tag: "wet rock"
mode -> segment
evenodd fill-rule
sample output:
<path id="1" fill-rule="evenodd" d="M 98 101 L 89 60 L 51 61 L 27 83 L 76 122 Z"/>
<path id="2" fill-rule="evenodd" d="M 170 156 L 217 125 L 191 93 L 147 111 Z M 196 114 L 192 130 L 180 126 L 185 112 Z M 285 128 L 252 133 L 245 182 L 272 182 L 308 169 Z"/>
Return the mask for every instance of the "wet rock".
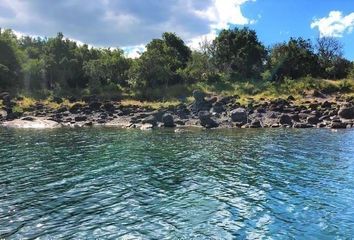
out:
<path id="1" fill-rule="evenodd" d="M 341 107 L 338 113 L 338 116 L 344 119 L 354 119 L 354 106 L 351 106 L 348 105 Z"/>
<path id="2" fill-rule="evenodd" d="M 246 109 L 242 108 L 238 108 L 233 110 L 230 112 L 231 119 L 233 122 L 242 123 L 246 123 L 247 121 L 247 113 Z"/>
<path id="3" fill-rule="evenodd" d="M 175 124 L 173 116 L 170 114 L 164 114 L 162 118 L 163 126 L 166 127 L 175 127 Z"/>
<path id="4" fill-rule="evenodd" d="M 147 117 L 142 120 L 142 123 L 145 124 L 150 124 L 154 127 L 157 126 L 157 120 L 155 116 L 153 115 L 151 115 Z"/>
<path id="5" fill-rule="evenodd" d="M 307 123 L 313 125 L 317 125 L 319 122 L 319 118 L 316 116 L 309 116 L 307 119 Z"/>
<path id="6" fill-rule="evenodd" d="M 295 128 L 313 128 L 313 125 L 306 123 L 296 123 L 292 126 Z"/>
<path id="7" fill-rule="evenodd" d="M 292 117 L 287 114 L 282 114 L 279 119 L 279 123 L 282 125 L 292 125 L 293 120 Z"/>
<path id="8" fill-rule="evenodd" d="M 250 128 L 262 128 L 262 125 L 260 120 L 259 119 L 256 119 L 252 120 L 250 124 Z"/>
<path id="9" fill-rule="evenodd" d="M 76 116 L 75 118 L 75 122 L 82 122 L 87 120 L 87 117 L 85 116 Z"/>
<path id="10" fill-rule="evenodd" d="M 347 128 L 347 124 L 346 123 L 334 121 L 334 122 L 331 123 L 330 127 L 333 129 L 343 129 Z"/>
<path id="11" fill-rule="evenodd" d="M 152 130 L 154 127 L 154 125 L 149 123 L 145 123 L 140 126 L 140 130 Z"/>
<path id="12" fill-rule="evenodd" d="M 206 111 L 201 111 L 201 113 L 200 111 L 198 115 L 200 122 L 200 124 L 204 127 L 209 129 L 210 128 L 214 128 L 218 127 L 218 123 L 214 120 L 211 117 L 210 113 Z"/>
<path id="13" fill-rule="evenodd" d="M 93 126 L 93 122 L 89 121 L 91 122 L 87 122 L 83 125 L 90 127 Z"/>

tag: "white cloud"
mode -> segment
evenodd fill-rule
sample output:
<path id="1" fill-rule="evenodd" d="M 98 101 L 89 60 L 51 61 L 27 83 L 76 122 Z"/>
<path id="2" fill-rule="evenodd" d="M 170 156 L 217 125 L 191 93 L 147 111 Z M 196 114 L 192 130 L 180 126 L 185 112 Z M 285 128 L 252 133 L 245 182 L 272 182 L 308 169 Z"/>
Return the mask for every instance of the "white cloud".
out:
<path id="1" fill-rule="evenodd" d="M 346 33 L 350 33 L 353 31 L 354 27 L 354 12 L 349 14 L 350 15 L 343 16 L 343 13 L 339 11 L 331 11 L 328 17 L 321 18 L 319 19 L 315 19 L 311 24 L 311 28 L 318 28 L 321 37 L 342 37 Z"/>
<path id="2" fill-rule="evenodd" d="M 136 58 L 140 57 L 141 53 L 145 51 L 146 49 L 145 45 L 143 44 L 139 45 L 127 47 L 124 47 L 122 48 L 126 54 L 127 57 L 132 58 Z"/>
<path id="3" fill-rule="evenodd" d="M 166 0 L 162 1 L 154 0 L 101 0 L 97 1 L 77 0 L 62 0 L 58 1 L 36 0 L 27 1 L 23 0 L 0 0 L 0 27 L 9 28 L 26 35 L 48 37 L 54 36 L 59 32 L 63 32 L 66 37 L 90 44 L 91 46 L 106 47 L 119 47 L 127 49 L 130 56 L 137 56 L 137 51 L 145 50 L 141 47 L 154 38 L 160 37 L 162 33 L 167 31 L 174 32 L 193 47 L 198 48 L 200 42 L 206 38 L 210 41 L 214 39 L 220 29 L 227 28 L 231 25 L 242 25 L 256 23 L 244 16 L 241 9 L 242 5 L 256 0 Z"/>
<path id="4" fill-rule="evenodd" d="M 230 25 L 241 25 L 252 24 L 256 23 L 256 20 L 249 19 L 243 15 L 241 10 L 241 6 L 246 3 L 252 1 L 254 2 L 256 0 L 212 0 L 212 4 L 205 10 L 196 10 L 195 13 L 196 15 L 206 19 L 211 23 L 209 24 L 210 32 L 209 33 L 198 36 L 192 38 L 188 41 L 188 45 L 193 49 L 197 49 L 200 47 L 200 43 L 204 41 L 211 41 L 215 39 L 217 35 L 218 30 L 223 29 L 228 29 Z M 260 14 L 258 17 L 261 18 Z"/>
<path id="5" fill-rule="evenodd" d="M 244 17 L 241 11 L 241 5 L 242 5 L 250 0 L 214 0 L 211 6 L 205 10 L 198 10 L 194 12 L 198 15 L 207 19 L 211 22 L 211 28 L 216 29 L 220 29 L 227 28 L 231 24 L 239 24 L 241 25 L 250 24 L 254 21 L 248 19 L 248 18 Z"/>

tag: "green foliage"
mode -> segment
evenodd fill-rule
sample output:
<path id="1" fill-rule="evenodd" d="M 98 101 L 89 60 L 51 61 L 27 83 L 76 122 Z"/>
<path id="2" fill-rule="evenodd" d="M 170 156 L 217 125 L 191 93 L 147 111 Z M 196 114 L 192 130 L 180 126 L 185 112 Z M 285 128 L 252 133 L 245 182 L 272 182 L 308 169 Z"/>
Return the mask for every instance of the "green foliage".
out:
<path id="1" fill-rule="evenodd" d="M 108 49 L 102 51 L 103 54 L 97 59 L 88 61 L 83 64 L 83 68 L 85 75 L 89 80 L 88 84 L 89 88 L 93 93 L 97 93 L 100 89 L 99 88 L 103 86 L 117 89 L 117 85 L 126 86 L 128 85 L 128 74 L 131 64 L 131 60 L 124 57 L 124 53 L 122 50 L 118 49 L 112 51 Z"/>
<path id="2" fill-rule="evenodd" d="M 4 32 L 0 32 L 0 89 L 12 89 L 20 86 L 21 82 L 20 83 L 21 77 L 21 65 L 19 52 L 17 51 L 18 45 L 17 47 L 16 37 L 11 31 L 5 30 Z"/>
<path id="3" fill-rule="evenodd" d="M 297 79 L 308 75 L 317 76 L 318 74 L 318 63 L 316 54 L 315 54 L 310 40 L 305 40 L 301 38 L 295 39 L 291 38 L 288 43 L 277 44 L 271 49 L 269 59 L 269 68 L 272 73 L 272 80 L 277 81 L 281 81 L 286 78 Z"/>
<path id="4" fill-rule="evenodd" d="M 222 30 L 214 41 L 201 43 L 201 49 L 193 52 L 175 33 L 164 33 L 160 39 L 153 39 L 146 47 L 146 51 L 137 59 L 127 58 L 123 50 L 94 48 L 87 45 L 81 45 L 67 38 L 61 33 L 51 38 L 18 37 L 10 30 L 0 31 L 0 90 L 37 98 L 81 96 L 95 94 L 106 98 L 121 96 L 135 97 L 141 100 L 186 100 L 195 88 L 228 95 L 255 96 L 278 96 L 284 94 L 305 94 L 308 90 L 318 89 L 326 93 L 340 92 L 345 94 L 354 90 L 352 80 L 340 81 L 314 80 L 313 77 L 339 79 L 348 77 L 354 80 L 354 65 L 342 56 L 342 45 L 335 39 L 318 39 L 316 51 L 309 40 L 291 38 L 288 42 L 277 44 L 268 51 L 258 39 L 256 32 L 247 28 L 229 30 Z"/>
<path id="5" fill-rule="evenodd" d="M 141 90 L 150 87 L 165 86 L 165 87 L 184 82 L 179 70 L 182 70 L 186 67 L 191 55 L 191 51 L 179 37 L 172 33 L 164 33 L 161 39 L 155 39 L 148 43 L 146 47 L 147 49 L 138 60 L 135 61 L 130 72 L 131 79 L 130 82 L 132 86 Z"/>
<path id="6" fill-rule="evenodd" d="M 352 63 L 351 66 L 351 68 L 349 72 L 348 77 L 349 78 L 354 80 L 354 63 Z"/>
<path id="7" fill-rule="evenodd" d="M 264 46 L 258 39 L 256 32 L 247 28 L 240 29 L 236 28 L 232 30 L 222 30 L 217 38 L 213 42 L 213 57 L 216 65 L 221 72 L 234 73 L 238 75 L 242 78 L 249 78 L 258 77 L 263 68 L 263 63 L 266 56 L 266 51 Z"/>

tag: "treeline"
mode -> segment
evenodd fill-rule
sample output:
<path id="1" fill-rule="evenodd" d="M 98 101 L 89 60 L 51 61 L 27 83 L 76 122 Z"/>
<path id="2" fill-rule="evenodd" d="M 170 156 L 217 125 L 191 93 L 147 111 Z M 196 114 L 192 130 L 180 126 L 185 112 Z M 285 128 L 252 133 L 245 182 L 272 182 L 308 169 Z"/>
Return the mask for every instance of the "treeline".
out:
<path id="1" fill-rule="evenodd" d="M 178 84 L 186 85 L 201 82 L 213 83 L 222 82 L 234 82 L 248 80 L 271 81 L 280 83 L 286 79 L 297 79 L 308 76 L 327 79 L 342 79 L 354 76 L 353 63 L 343 57 L 343 47 L 337 39 L 331 38 L 319 38 L 314 44 L 309 40 L 301 38 L 292 38 L 287 42 L 279 43 L 267 48 L 258 38 L 256 32 L 247 28 L 236 28 L 231 30 L 223 30 L 214 41 L 210 42 L 205 41 L 200 44 L 200 50 L 192 51 L 183 40 L 173 33 L 164 33 L 161 39 L 154 39 L 146 45 L 146 49 L 138 59 L 127 58 L 122 49 L 107 49 L 93 48 L 86 45 L 80 45 L 75 42 L 64 37 L 62 33 L 53 38 L 41 38 L 23 37 L 19 38 L 10 30 L 0 30 L 0 90 L 40 97 L 44 97 L 49 95 L 64 96 L 96 94 L 109 95 L 121 94 L 127 92 L 146 97 L 147 90 L 157 88 L 166 89 L 171 86 Z"/>

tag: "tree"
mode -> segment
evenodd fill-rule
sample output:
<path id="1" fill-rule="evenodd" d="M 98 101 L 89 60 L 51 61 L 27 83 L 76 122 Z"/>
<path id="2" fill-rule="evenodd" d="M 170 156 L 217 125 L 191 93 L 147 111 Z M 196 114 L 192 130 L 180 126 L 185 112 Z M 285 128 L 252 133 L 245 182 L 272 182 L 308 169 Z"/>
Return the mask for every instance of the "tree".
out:
<path id="1" fill-rule="evenodd" d="M 111 49 L 101 50 L 100 56 L 101 55 L 98 59 L 90 60 L 84 63 L 83 67 L 85 74 L 89 79 L 89 84 L 91 89 L 98 88 L 103 85 L 114 84 L 122 86 L 128 86 L 128 71 L 131 65 L 131 60 L 124 57 L 124 53 L 121 49 L 109 50 Z"/>
<path id="2" fill-rule="evenodd" d="M 235 73 L 244 78 L 258 77 L 263 67 L 263 65 L 266 55 L 266 50 L 262 43 L 258 39 L 256 32 L 247 28 L 240 29 L 236 28 L 232 30 L 222 30 L 217 38 L 213 42 L 213 58 L 218 68 L 221 72 L 231 73 Z"/>
<path id="3" fill-rule="evenodd" d="M 8 91 L 14 91 L 20 87 L 21 73 L 21 65 L 19 53 L 18 53 L 16 44 L 17 44 L 16 38 L 11 31 L 5 31 L 3 32 L 0 31 L 0 89 Z"/>
<path id="4" fill-rule="evenodd" d="M 179 72 L 185 68 L 191 56 L 191 50 L 185 45 L 184 41 L 173 33 L 164 33 L 161 39 L 155 39 L 146 45 L 146 50 L 137 61 L 136 60 L 131 71 L 131 78 L 130 83 L 135 87 L 143 88 L 146 87 L 168 86 L 182 82 L 182 77 Z"/>
<path id="5" fill-rule="evenodd" d="M 286 78 L 297 79 L 308 75 L 317 76 L 318 74 L 318 62 L 317 57 L 313 50 L 310 40 L 306 40 L 302 38 L 291 38 L 287 43 L 277 44 L 271 49 L 269 58 L 268 67 L 272 74 L 272 79 L 276 81 L 280 81 Z"/>
<path id="6" fill-rule="evenodd" d="M 318 56 L 319 63 L 321 70 L 321 74 L 320 72 L 321 77 L 326 78 L 330 78 L 335 79 L 340 78 L 344 78 L 348 75 L 350 64 L 348 61 L 343 58 L 343 46 L 341 42 L 337 39 L 332 37 L 323 37 L 317 39 L 316 49 Z"/>

